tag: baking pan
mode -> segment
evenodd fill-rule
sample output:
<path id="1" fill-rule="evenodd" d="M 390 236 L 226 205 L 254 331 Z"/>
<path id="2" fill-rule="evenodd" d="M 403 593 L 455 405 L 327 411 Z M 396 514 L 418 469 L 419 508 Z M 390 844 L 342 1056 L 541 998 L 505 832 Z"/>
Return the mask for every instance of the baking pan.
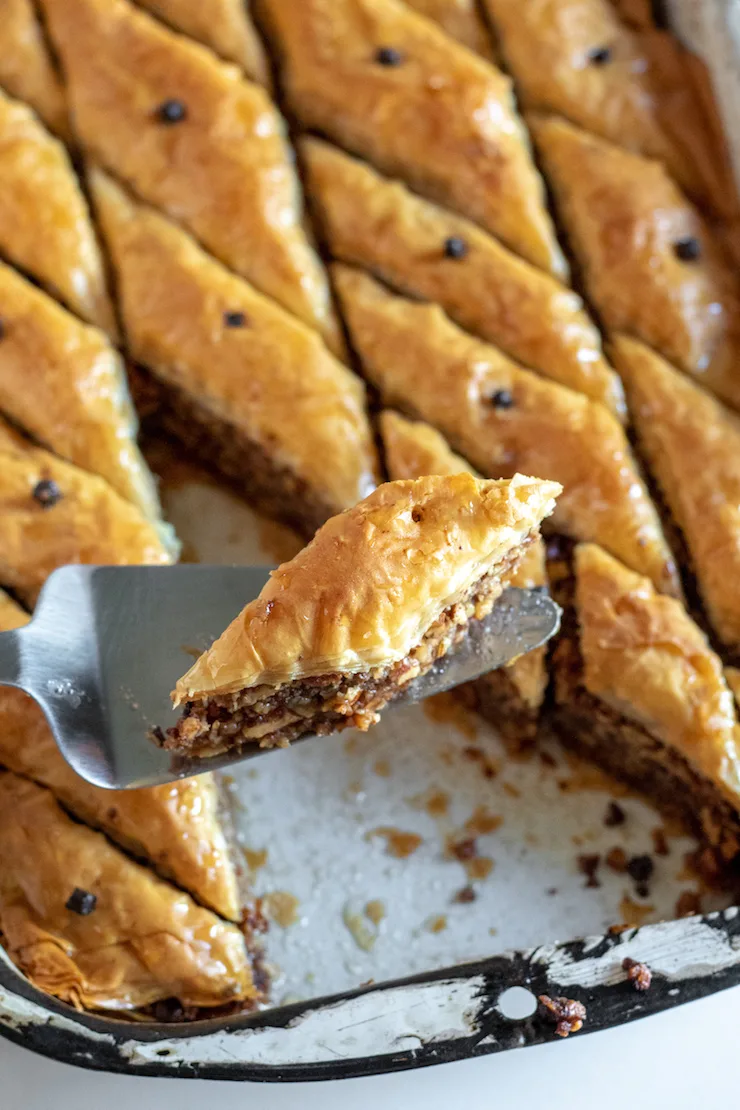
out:
<path id="1" fill-rule="evenodd" d="M 33 988 L 0 949 L 0 1033 L 46 1056 L 98 1070 L 160 1076 L 271 1081 L 337 1079 L 439 1063 L 557 1039 L 556 1027 L 536 1004 L 540 995 L 578 1000 L 587 1009 L 580 1037 L 732 986 L 740 981 L 740 911 L 702 892 L 704 915 L 675 919 L 678 898 L 697 885 L 683 863 L 694 842 L 662 823 L 654 810 L 593 770 L 577 765 L 550 739 L 527 761 L 508 758 L 495 731 L 448 700 L 397 711 L 368 735 L 344 734 L 274 754 L 222 777 L 237 849 L 243 849 L 246 885 L 263 898 L 271 926 L 263 943 L 272 976 L 274 1006 L 251 1015 L 174 1025 L 145 1024 L 78 1012 Z M 163 489 L 166 508 L 190 554 L 204 561 L 250 564 L 279 561 L 291 555 L 293 539 L 196 471 L 176 468 L 177 478 Z M 737 6 L 724 0 L 675 0 L 667 9 L 677 34 L 710 65 L 735 167 L 740 171 L 740 73 Z M 626 874 L 603 865 L 614 848 L 626 858 L 650 854 L 656 863 L 648 895 Z M 639 991 L 623 966 L 626 959 L 647 965 L 653 977 L 649 990 Z M 474 860 L 462 859 L 449 849 L 464 831 L 477 842 Z M 637 928 L 609 929 L 627 917 L 646 922 Z M 615 799 L 626 820 L 604 820 Z M 555 944 L 553 937 L 586 937 Z"/>

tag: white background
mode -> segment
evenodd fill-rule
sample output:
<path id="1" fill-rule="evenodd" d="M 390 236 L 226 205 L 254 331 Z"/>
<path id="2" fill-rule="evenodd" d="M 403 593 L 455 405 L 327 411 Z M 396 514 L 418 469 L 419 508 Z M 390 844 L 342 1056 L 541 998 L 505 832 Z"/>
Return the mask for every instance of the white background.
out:
<path id="1" fill-rule="evenodd" d="M 569 1105 L 576 1097 L 585 1110 L 693 1110 L 737 1106 L 738 1066 L 740 1055 L 740 987 L 615 1030 L 544 1046 L 513 1051 L 473 1061 L 427 1068 L 395 1075 L 317 1085 L 255 1085 L 132 1078 L 90 1073 L 47 1061 L 0 1039 L 0 1107 L 4 1110 L 284 1110 L 472 1110 L 532 1110 L 536 1107 Z"/>

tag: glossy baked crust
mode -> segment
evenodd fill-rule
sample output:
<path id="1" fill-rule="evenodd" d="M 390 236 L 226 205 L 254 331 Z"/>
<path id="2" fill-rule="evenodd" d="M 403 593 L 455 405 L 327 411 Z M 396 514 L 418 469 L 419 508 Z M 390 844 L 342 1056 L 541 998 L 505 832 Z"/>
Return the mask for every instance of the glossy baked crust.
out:
<path id="1" fill-rule="evenodd" d="M 355 153 L 369 159 L 384 172 L 401 177 L 421 193 L 462 213 L 502 239 L 509 247 L 541 268 L 561 276 L 567 271 L 545 204 L 543 184 L 533 164 L 524 128 L 514 106 L 510 82 L 500 71 L 457 44 L 442 30 L 398 0 L 300 0 L 260 0 L 277 50 L 285 93 L 292 112 L 305 127 L 319 129 Z M 382 64 L 382 50 L 395 51 L 400 64 Z"/>
<path id="2" fill-rule="evenodd" d="M 29 274 L 82 318 L 101 327 L 115 338 L 116 324 L 106 285 L 104 267 L 87 206 L 65 148 L 41 123 L 29 107 L 0 93 L 0 181 L 2 185 L 2 202 L 0 206 L 0 253 Z"/>
<path id="3" fill-rule="evenodd" d="M 10 267 L 0 262 L 0 309 L 3 332 L 0 342 L 0 410 L 45 446 L 83 469 L 99 474 L 121 495 L 154 519 L 161 512 L 154 482 L 136 444 L 137 420 L 129 395 L 123 359 L 101 331 L 82 323 Z"/>
<path id="4" fill-rule="evenodd" d="M 612 344 L 614 358 L 626 384 L 632 417 L 639 443 L 686 545 L 698 587 L 714 630 L 727 647 L 740 651 L 740 448 L 740 419 L 704 390 L 640 342 L 619 335 Z"/>
<path id="5" fill-rule="evenodd" d="M 30 104 L 50 129 L 64 138 L 68 137 L 69 127 L 64 91 L 43 35 L 32 0 L 3 0 L 0 22 L 0 84 L 10 95 Z"/>
<path id="6" fill-rule="evenodd" d="M 575 552 L 575 610 L 578 627 L 578 666 L 572 659 L 555 684 L 558 703 L 567 703 L 575 694 L 574 683 L 625 720 L 637 725 L 653 739 L 652 761 L 676 771 L 675 756 L 680 757 L 702 781 L 711 784 L 736 815 L 740 805 L 740 757 L 734 700 L 724 679 L 721 662 L 679 602 L 657 594 L 649 580 L 635 574 L 595 545 L 580 545 Z M 555 657 L 556 671 L 565 661 L 559 644 Z M 704 823 L 708 814 L 700 814 L 697 795 L 697 817 Z"/>
<path id="7" fill-rule="evenodd" d="M 300 518 L 306 496 L 315 502 L 310 532 L 331 514 L 354 504 L 375 486 L 376 460 L 362 382 L 331 354 L 317 334 L 205 253 L 184 231 L 154 210 L 137 204 L 102 171 L 91 174 L 91 188 L 115 275 L 125 333 L 132 356 L 171 387 L 192 397 L 206 426 L 206 451 L 218 467 L 224 446 L 217 435 L 207 436 L 208 419 L 221 421 L 227 441 L 241 435 L 291 476 L 295 489 L 286 488 L 284 503 L 264 495 L 259 500 L 274 514 Z M 241 478 L 253 496 L 260 497 L 256 473 L 251 472 L 247 448 L 232 478 Z M 234 326 L 229 326 L 228 313 L 243 314 Z M 187 440 L 188 428 L 179 428 Z"/>
<path id="8" fill-rule="evenodd" d="M 84 148 L 107 168 L 128 182 L 144 199 L 161 208 L 190 229 L 215 256 L 309 324 L 319 329 L 337 349 L 340 345 L 325 273 L 304 232 L 300 190 L 283 122 L 266 92 L 205 48 L 173 32 L 125 0 L 42 0 L 42 7 L 66 77 L 77 137 Z M 165 123 L 159 110 L 173 99 L 185 112 L 183 120 Z"/>
<path id="9" fill-rule="evenodd" d="M 522 544 L 552 510 L 559 488 L 556 483 L 518 476 L 507 482 L 482 481 L 465 474 L 386 483 L 352 509 L 331 519 L 296 557 L 276 570 L 256 600 L 248 604 L 222 635 L 177 684 L 175 703 L 267 685 L 274 686 L 330 672 L 353 675 L 402 660 L 421 640 L 429 627 L 487 573 L 493 573 L 511 552 Z"/>
<path id="10" fill-rule="evenodd" d="M 392 410 L 385 410 L 380 414 L 379 423 L 389 477 L 393 480 L 412 479 L 432 474 L 449 475 L 465 472 L 476 474 L 466 461 L 451 450 L 440 433 L 424 422 L 412 421 Z M 487 715 L 505 733 L 510 732 L 508 739 L 519 741 L 530 739 L 543 701 L 547 685 L 546 653 L 548 649 L 544 646 L 528 653 L 504 668 L 507 681 L 503 684 L 506 697 L 513 695 L 523 703 L 514 708 L 515 729 L 508 730 L 509 721 L 501 711 L 501 702 L 495 699 L 495 692 L 502 683 L 497 673 L 482 678 L 472 685 L 484 695 L 481 699 L 489 708 Z M 524 554 L 517 568 L 508 580 L 511 585 L 527 589 L 547 584 L 543 540 L 538 536 Z M 484 698 L 487 690 L 490 698 Z M 511 707 L 506 706 L 511 716 Z"/>
<path id="11" fill-rule="evenodd" d="M 624 430 L 603 406 L 520 367 L 498 351 L 461 331 L 435 306 L 421 304 L 393 295 L 368 276 L 350 268 L 336 266 L 336 284 L 353 341 L 367 375 L 385 402 L 436 425 L 450 443 L 483 474 L 502 478 L 519 471 L 546 475 L 564 486 L 551 521 L 553 528 L 574 538 L 598 542 L 655 582 L 663 592 L 680 593 L 678 576 L 656 512 L 638 472 Z"/>
<path id="12" fill-rule="evenodd" d="M 176 29 L 210 47 L 224 59 L 240 64 L 250 78 L 269 87 L 269 68 L 262 45 L 249 13 L 245 0 L 210 0 L 206 3 L 201 0 L 141 0 L 142 5 Z"/>
<path id="13" fill-rule="evenodd" d="M 314 208 L 328 250 L 336 259 L 365 268 L 403 293 L 440 303 L 457 323 L 493 343 L 513 357 L 557 381 L 599 400 L 623 419 L 625 410 L 621 383 L 603 356 L 599 333 L 586 312 L 579 296 L 549 275 L 510 252 L 499 241 L 468 220 L 413 194 L 400 182 L 383 177 L 365 163 L 320 140 L 306 137 L 299 145 Z M 461 240 L 466 251 L 464 258 L 447 257 L 445 244 L 451 239 Z"/>
<path id="14" fill-rule="evenodd" d="M 137 508 L 122 498 L 102 479 L 61 460 L 43 449 L 34 447 L 0 420 L 0 582 L 15 590 L 24 599 L 33 601 L 48 575 L 57 567 L 70 563 L 107 564 L 166 564 L 173 561 L 174 552 L 163 529 L 143 516 Z M 56 484 L 48 501 L 42 494 L 33 495 L 40 482 Z"/>
<path id="15" fill-rule="evenodd" d="M 219 818 L 219 801 L 215 780 L 208 774 L 155 788 L 111 792 L 91 785 L 75 773 L 62 757 L 39 706 L 29 697 L 17 689 L 0 688 L 0 764 L 12 772 L 26 776 L 51 789 L 57 799 L 77 818 L 101 830 L 139 857 L 149 860 L 160 873 L 194 895 L 196 900 L 228 918 L 237 920 L 242 908 L 236 876 Z M 0 632 L 23 625 L 31 618 L 0 590 Z"/>
<path id="16" fill-rule="evenodd" d="M 0 874 L 0 930 L 9 955 L 35 986 L 77 1007 L 138 1012 L 161 1000 L 177 999 L 183 1006 L 217 1007 L 230 1003 L 249 1003 L 257 998 L 243 936 L 237 928 L 195 904 L 190 898 L 123 854 L 103 836 L 68 818 L 49 791 L 11 773 L 0 774 L 0 852 L 4 861 Z M 97 898 L 93 911 L 83 915 L 65 906 L 76 888 Z"/>
<path id="17" fill-rule="evenodd" d="M 493 50 L 491 38 L 478 9 L 476 0 L 406 0 L 407 4 L 419 13 L 434 21 L 448 34 L 461 43 L 487 59 L 493 59 Z"/>
<path id="18" fill-rule="evenodd" d="M 660 105 L 648 55 L 641 49 L 640 39 L 621 23 L 612 3 L 603 0 L 483 0 L 500 41 L 500 45 L 524 108 L 561 115 L 579 126 L 618 145 L 662 161 L 674 177 L 696 194 L 703 190 L 694 165 L 696 160 L 687 158 L 662 127 Z"/>
<path id="19" fill-rule="evenodd" d="M 563 221 L 581 269 L 587 290 L 608 329 L 633 333 L 734 406 L 740 406 L 740 296 L 737 277 L 707 224 L 664 171 L 660 164 L 624 150 L 557 119 L 532 118 L 532 128 Z M 688 242 L 691 257 L 681 257 L 682 245 Z"/>

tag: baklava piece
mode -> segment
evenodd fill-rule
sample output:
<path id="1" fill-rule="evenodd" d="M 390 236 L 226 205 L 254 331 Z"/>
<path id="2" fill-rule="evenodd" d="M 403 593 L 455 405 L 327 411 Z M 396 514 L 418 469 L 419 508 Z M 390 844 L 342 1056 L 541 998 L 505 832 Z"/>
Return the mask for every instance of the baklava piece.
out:
<path id="1" fill-rule="evenodd" d="M 723 865 L 736 860 L 740 848 L 740 757 L 737 720 L 732 696 L 724 679 L 721 662 L 679 602 L 657 594 L 649 580 L 634 573 L 593 544 L 575 548 L 570 612 L 553 656 L 556 696 L 555 723 L 564 742 L 647 795 L 669 814 L 678 817 L 709 846 Z"/>
<path id="2" fill-rule="evenodd" d="M 200 0 L 140 0 L 143 6 L 176 29 L 210 47 L 225 60 L 234 62 L 241 66 L 249 77 L 263 85 L 269 86 L 269 68 L 262 45 L 249 13 L 246 0 L 209 0 L 208 4 Z"/>
<path id="3" fill-rule="evenodd" d="M 69 126 L 64 90 L 51 56 L 32 0 L 3 0 L 0 22 L 0 84 L 10 95 L 30 104 L 50 129 L 64 138 L 68 138 Z"/>
<path id="4" fill-rule="evenodd" d="M 257 600 L 251 602 L 178 683 L 172 700 L 185 709 L 177 725 L 168 730 L 165 746 L 185 754 L 207 756 L 255 742 L 263 746 L 284 746 L 301 735 L 335 732 L 351 726 L 365 730 L 378 720 L 378 710 L 465 637 L 470 621 L 487 615 L 539 529 L 540 521 L 552 511 L 560 486 L 520 475 L 506 482 L 482 481 L 465 474 L 387 483 L 354 508 L 331 519 L 301 553 L 274 572 Z"/>
<path id="5" fill-rule="evenodd" d="M 658 162 L 627 151 L 554 118 L 531 118 L 531 125 L 563 222 L 582 272 L 586 290 L 609 330 L 626 332 L 641 339 L 735 407 L 740 407 L 740 290 L 737 276 L 712 231 Z"/>
<path id="6" fill-rule="evenodd" d="M 737 656 L 740 651 L 740 418 L 642 343 L 622 335 L 613 342 L 614 357 L 621 372 L 630 400 L 630 409 L 639 444 L 684 541 L 698 589 L 710 621 L 721 642 Z"/>
<path id="7" fill-rule="evenodd" d="M 119 495 L 136 505 L 147 515 L 156 519 L 161 513 L 155 483 L 137 446 L 137 418 L 129 395 L 124 361 L 100 330 L 83 324 L 15 270 L 0 261 L 0 410 L 47 448 L 81 468 L 102 476 Z M 0 210 L 2 206 L 2 188 L 0 184 Z"/>
<path id="8" fill-rule="evenodd" d="M 367 375 L 386 405 L 396 407 L 437 427 L 452 446 L 486 477 L 510 477 L 516 471 L 546 475 L 564 486 L 551 522 L 552 528 L 575 539 L 597 541 L 635 569 L 649 576 L 661 591 L 680 594 L 679 578 L 657 514 L 642 480 L 623 428 L 601 404 L 521 368 L 496 349 L 461 331 L 437 306 L 422 304 L 392 294 L 373 279 L 357 270 L 336 266 L 336 283 L 351 338 Z"/>
<path id="9" fill-rule="evenodd" d="M 29 107 L 0 93 L 0 253 L 42 285 L 84 320 L 96 324 L 115 338 L 115 318 L 106 286 L 104 266 L 86 204 L 65 147 L 40 122 Z"/>
<path id="10" fill-rule="evenodd" d="M 0 581 L 15 591 L 25 600 L 34 601 L 47 576 L 56 568 L 71 563 L 122 565 L 127 564 L 169 564 L 174 558 L 177 547 L 165 527 L 149 520 L 133 505 L 122 498 L 102 479 L 78 468 L 32 445 L 0 420 Z"/>
<path id="11" fill-rule="evenodd" d="M 492 40 L 478 8 L 476 0 L 406 0 L 407 4 L 421 14 L 437 23 L 447 34 L 483 57 L 490 60 L 493 56 Z"/>
<path id="12" fill-rule="evenodd" d="M 415 195 L 400 182 L 383 177 L 370 166 L 313 137 L 304 137 L 299 146 L 314 208 L 328 252 L 338 260 L 365 268 L 404 294 L 439 303 L 457 323 L 499 347 L 515 359 L 557 381 L 602 402 L 622 420 L 626 411 L 620 380 L 604 359 L 598 330 L 588 316 L 580 297 L 548 274 L 513 254 L 492 236 L 467 219 Z"/>
<path id="13" fill-rule="evenodd" d="M 172 31 L 126 0 L 42 0 L 41 5 L 64 71 L 77 139 L 88 154 L 127 182 L 144 200 L 163 209 L 188 228 L 215 256 L 324 335 L 338 351 L 342 349 L 324 270 L 304 231 L 300 189 L 283 121 L 264 89 L 246 79 L 237 68 L 221 61 L 210 50 Z"/>
<path id="14" fill-rule="evenodd" d="M 418 192 L 463 214 L 502 239 L 513 250 L 546 271 L 561 276 L 568 271 L 546 207 L 543 183 L 534 165 L 524 127 L 515 107 L 510 81 L 496 67 L 473 54 L 399 0 L 261 0 L 266 25 L 272 32 L 288 107 L 304 127 L 318 129 L 358 155 L 367 158 L 384 172 L 404 179 Z"/>
<path id="15" fill-rule="evenodd" d="M 51 789 L 57 799 L 78 819 L 101 830 L 139 858 L 148 860 L 158 872 L 195 896 L 196 900 L 233 921 L 240 917 L 241 905 L 237 880 L 220 820 L 218 788 L 211 774 L 154 788 L 119 791 L 110 791 L 95 787 L 76 774 L 63 758 L 37 703 L 18 689 L 0 688 L 0 765 Z M 0 632 L 24 625 L 31 618 L 0 590 Z"/>
<path id="16" fill-rule="evenodd" d="M 497 670 L 460 689 L 460 693 L 497 727 L 507 743 L 517 748 L 526 747 L 534 738 L 540 711 L 547 687 L 546 646 L 542 646 Z M 420 478 L 426 475 L 451 475 L 463 472 L 476 474 L 464 459 L 452 452 L 441 435 L 424 422 L 413 422 L 391 410 L 381 412 L 379 420 L 387 468 L 392 480 Z M 519 588 L 529 589 L 547 586 L 543 540 L 539 536 L 528 548 L 507 584 Z"/>
<path id="17" fill-rule="evenodd" d="M 651 72 L 650 57 L 642 49 L 640 39 L 622 23 L 609 0 L 483 0 L 524 108 L 560 115 L 579 126 L 618 145 L 663 162 L 669 170 L 691 193 L 701 194 L 703 186 L 693 163 L 662 128 L 659 89 Z"/>
<path id="18" fill-rule="evenodd" d="M 319 335 L 210 257 L 180 228 L 150 208 L 138 204 L 100 170 L 91 175 L 92 192 L 114 271 L 127 347 L 135 360 L 151 370 L 161 388 L 161 421 L 189 449 L 222 472 L 264 510 L 311 535 L 329 516 L 356 503 L 374 487 L 376 459 L 362 381 L 332 355 Z"/>
<path id="19" fill-rule="evenodd" d="M 0 774 L 0 936 L 11 959 L 36 987 L 78 1008 L 120 1012 L 143 1018 L 178 1013 L 204 1017 L 212 1011 L 254 1008 L 260 997 L 253 979 L 244 937 L 238 928 L 195 904 L 189 895 L 173 887 L 124 855 L 104 837 L 67 817 L 49 790 L 6 771 Z"/>

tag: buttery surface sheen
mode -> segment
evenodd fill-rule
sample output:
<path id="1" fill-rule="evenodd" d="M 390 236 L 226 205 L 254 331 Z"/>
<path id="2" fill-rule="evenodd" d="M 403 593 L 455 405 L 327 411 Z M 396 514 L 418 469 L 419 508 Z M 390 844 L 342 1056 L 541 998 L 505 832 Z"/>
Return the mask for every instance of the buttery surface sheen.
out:
<path id="1" fill-rule="evenodd" d="M 92 191 L 115 273 L 125 334 L 133 356 L 168 382 L 180 387 L 219 417 L 242 429 L 275 459 L 305 480 L 333 512 L 349 507 L 374 488 L 376 463 L 372 434 L 365 409 L 365 390 L 362 381 L 333 356 L 318 335 L 205 253 L 183 230 L 150 208 L 137 204 L 102 171 L 91 174 Z M 240 326 L 229 326 L 226 316 L 234 312 L 244 314 Z"/>
<path id="2" fill-rule="evenodd" d="M 711 230 L 659 163 L 624 150 L 555 118 L 531 120 L 535 140 L 542 156 L 561 216 L 581 267 L 588 292 L 609 329 L 632 334 L 648 343 L 728 402 L 740 408 L 740 293 L 736 276 Z M 691 257 L 681 257 L 681 244 L 690 243 Z"/>
<path id="3" fill-rule="evenodd" d="M 256 997 L 243 936 L 236 927 L 195 904 L 187 893 L 179 891 L 124 855 L 101 835 L 67 818 L 50 791 L 8 772 L 0 774 L 0 929 L 8 953 L 34 985 L 75 1006 L 95 1009 L 136 1010 L 173 997 L 184 1005 L 210 1007 Z M 66 907 L 75 889 L 94 895 L 97 901 L 92 912 L 84 916 Z"/>
<path id="4" fill-rule="evenodd" d="M 267 684 L 273 685 L 331 672 L 356 673 L 403 659 L 440 615 L 539 526 L 540 521 L 551 512 L 560 487 L 555 483 L 519 476 L 504 482 L 483 481 L 463 473 L 384 484 L 357 506 L 329 520 L 297 557 L 275 570 L 257 600 L 251 602 L 177 684 L 175 702 Z"/>
<path id="5" fill-rule="evenodd" d="M 722 789 L 734 808 L 740 806 L 740 758 L 736 737 L 736 720 L 733 698 L 725 682 L 719 658 L 710 649 L 706 639 L 678 601 L 657 594 L 649 580 L 634 573 L 595 545 L 581 545 L 575 550 L 576 602 L 585 685 L 588 691 L 659 737 L 665 744 L 677 750 L 696 770 Z"/>
<path id="6" fill-rule="evenodd" d="M 21 594 L 24 599 L 34 600 L 47 577 L 57 567 L 70 563 L 121 565 L 126 564 L 165 564 L 172 561 L 173 553 L 166 543 L 167 537 L 133 505 L 123 499 L 102 479 L 61 460 L 41 448 L 35 448 L 0 421 L 0 581 Z M 34 496 L 34 491 L 42 481 L 55 484 L 51 503 Z"/>
<path id="7" fill-rule="evenodd" d="M 68 137 L 69 128 L 64 91 L 45 42 L 32 0 L 3 0 L 0 22 L 0 85 L 12 96 L 30 104 L 50 129 L 64 138 Z"/>
<path id="8" fill-rule="evenodd" d="M 373 161 L 384 172 L 402 177 L 419 192 L 462 213 L 501 238 L 511 248 L 541 268 L 561 276 L 568 271 L 545 205 L 543 185 L 532 160 L 526 133 L 515 108 L 509 79 L 398 0 L 262 0 L 261 5 L 274 35 L 290 107 L 304 126 L 321 130 L 352 151 Z M 394 50 L 397 64 L 383 64 L 379 51 Z"/>
<path id="9" fill-rule="evenodd" d="M 451 450 L 442 436 L 428 424 L 408 420 L 393 410 L 386 410 L 381 413 L 379 421 L 389 475 L 392 480 L 411 479 L 433 474 L 450 475 L 467 472 L 479 477 L 466 461 Z M 544 646 L 528 653 L 507 666 L 508 675 L 520 696 L 530 708 L 535 709 L 542 704 L 547 684 L 546 655 L 548 647 Z M 546 585 L 545 550 L 543 539 L 539 535 L 528 548 L 517 568 L 508 580 L 510 585 L 525 589 Z"/>
<path id="10" fill-rule="evenodd" d="M 143 6 L 178 30 L 207 45 L 224 58 L 240 65 L 250 78 L 264 85 L 269 85 L 267 61 L 259 38 L 249 14 L 245 0 L 187 0 L 141 0 Z"/>
<path id="11" fill-rule="evenodd" d="M 3 331 L 0 343 L 0 409 L 38 441 L 81 468 L 103 476 L 122 497 L 139 506 L 146 515 L 159 517 L 160 509 L 153 479 L 136 444 L 137 420 L 129 395 L 123 359 L 100 330 L 83 324 L 11 267 L 0 262 L 0 309 Z"/>
<path id="12" fill-rule="evenodd" d="M 282 120 L 266 92 L 204 47 L 173 32 L 125 0 L 42 0 L 41 6 L 65 72 L 77 139 L 107 168 L 124 179 L 146 200 L 160 207 L 189 228 L 215 256 L 308 323 L 319 329 L 335 347 L 339 344 L 324 271 L 304 232 L 300 191 Z M 174 100 L 184 114 L 176 123 L 164 121 L 161 106 Z"/>
<path id="13" fill-rule="evenodd" d="M 476 0 L 406 0 L 407 4 L 421 14 L 435 21 L 452 37 L 489 60 L 493 55 L 491 38 L 477 7 Z"/>
<path id="14" fill-rule="evenodd" d="M 363 267 L 404 293 L 439 303 L 461 326 L 490 341 L 521 362 L 570 387 L 599 400 L 623 419 L 625 410 L 621 383 L 604 358 L 598 332 L 578 295 L 545 272 L 516 256 L 496 239 L 469 220 L 412 193 L 402 183 L 383 177 L 367 164 L 316 138 L 305 138 L 300 146 L 314 204 L 328 249 L 336 259 Z M 445 246 L 450 239 L 463 243 L 463 258 L 448 257 Z"/>
<path id="15" fill-rule="evenodd" d="M 602 405 L 519 367 L 496 349 L 462 332 L 435 306 L 420 304 L 389 293 L 373 279 L 347 267 L 337 268 L 336 282 L 352 338 L 369 379 L 377 387 L 384 402 L 427 420 L 443 433 L 455 449 L 487 476 L 508 477 L 518 470 L 556 480 L 564 487 L 552 517 L 552 527 L 577 539 L 597 541 L 635 569 L 650 576 L 662 592 L 681 592 L 677 573 L 656 512 L 640 476 L 623 429 Z"/>
<path id="16" fill-rule="evenodd" d="M 0 93 L 0 181 L 3 189 L 0 207 L 0 253 L 30 275 L 84 319 L 99 326 L 115 338 L 116 324 L 106 285 L 104 267 L 87 206 L 68 155 L 62 143 L 47 131 L 29 107 Z"/>
<path id="17" fill-rule="evenodd" d="M 630 401 L 630 409 L 640 444 L 687 546 L 693 570 L 712 625 L 727 647 L 740 648 L 740 418 L 640 342 L 621 335 L 613 343 L 614 358 L 623 377 Z"/>

